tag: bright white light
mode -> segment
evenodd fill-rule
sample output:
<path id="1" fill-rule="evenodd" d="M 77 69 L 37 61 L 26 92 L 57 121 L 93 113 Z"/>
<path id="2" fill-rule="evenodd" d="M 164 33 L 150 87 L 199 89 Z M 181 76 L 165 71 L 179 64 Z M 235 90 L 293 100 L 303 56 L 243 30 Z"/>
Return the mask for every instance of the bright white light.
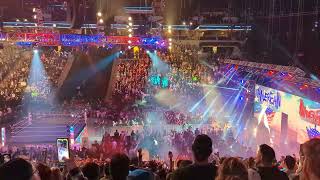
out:
<path id="1" fill-rule="evenodd" d="M 170 42 L 169 45 L 172 46 L 172 42 Z"/>
<path id="2" fill-rule="evenodd" d="M 194 25 L 192 24 L 194 23 L 190 22 L 190 26 Z"/>
<path id="3" fill-rule="evenodd" d="M 169 42 L 173 41 L 172 40 L 172 38 L 169 38 Z"/>
<path id="4" fill-rule="evenodd" d="M 173 49 L 171 48 L 173 47 L 169 46 L 169 50 Z"/>
<path id="5" fill-rule="evenodd" d="M 18 22 L 21 20 L 17 19 L 15 20 Z"/>
<path id="6" fill-rule="evenodd" d="M 253 134 L 256 138 L 257 132 L 257 128 L 254 128 L 253 133 Z"/>
<path id="7" fill-rule="evenodd" d="M 183 22 L 183 25 L 186 25 L 186 22 Z"/>
<path id="8" fill-rule="evenodd" d="M 128 46 L 128 49 L 131 49 L 131 46 Z"/>
<path id="9" fill-rule="evenodd" d="M 36 49 L 33 50 L 34 53 L 38 53 L 38 50 Z"/>
<path id="10" fill-rule="evenodd" d="M 133 23 L 131 22 L 129 22 L 129 26 L 133 26 Z"/>
<path id="11" fill-rule="evenodd" d="M 128 17 L 128 20 L 131 21 L 132 21 L 132 17 Z"/>
<path id="12" fill-rule="evenodd" d="M 99 11 L 97 14 L 98 17 L 101 17 L 102 15 L 101 11 L 100 13 Z"/>
<path id="13" fill-rule="evenodd" d="M 36 8 L 33 8 L 33 12 L 36 12 Z"/>
<path id="14" fill-rule="evenodd" d="M 130 39 L 132 36 L 132 34 L 129 34 Z"/>
<path id="15" fill-rule="evenodd" d="M 150 53 L 150 51 L 148 50 L 145 52 Z"/>
<path id="16" fill-rule="evenodd" d="M 131 27 L 130 29 L 128 29 L 129 32 L 133 32 L 132 31 Z"/>
<path id="17" fill-rule="evenodd" d="M 124 53 L 122 52 L 124 51 L 120 51 L 120 54 Z"/>
<path id="18" fill-rule="evenodd" d="M 27 22 L 29 20 L 25 19 L 24 18 L 24 22 Z"/>
<path id="19" fill-rule="evenodd" d="M 169 24 L 168 29 L 171 29 L 173 27 L 170 25 Z"/>
<path id="20" fill-rule="evenodd" d="M 133 42 L 130 40 L 128 40 L 128 43 L 131 44 Z"/>
<path id="21" fill-rule="evenodd" d="M 33 19 L 37 19 L 37 15 L 35 15 L 34 14 Z"/>
<path id="22" fill-rule="evenodd" d="M 56 24 L 53 24 L 53 27 L 56 27 Z"/>
<path id="23" fill-rule="evenodd" d="M 100 18 L 99 21 L 100 25 L 101 24 L 104 22 L 102 18 Z"/>

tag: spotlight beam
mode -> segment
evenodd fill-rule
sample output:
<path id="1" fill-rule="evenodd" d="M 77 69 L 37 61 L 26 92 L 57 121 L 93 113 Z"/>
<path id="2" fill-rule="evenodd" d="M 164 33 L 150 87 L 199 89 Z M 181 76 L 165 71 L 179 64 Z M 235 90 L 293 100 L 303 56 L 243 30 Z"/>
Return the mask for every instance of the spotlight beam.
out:
<path id="1" fill-rule="evenodd" d="M 221 109 L 220 107 L 220 109 L 216 116 L 219 116 L 221 113 L 225 108 L 228 104 L 230 100 L 231 100 L 233 96 L 232 96 L 229 98 L 228 99 L 222 107 Z"/>
<path id="2" fill-rule="evenodd" d="M 246 101 L 245 100 L 245 105 L 243 107 L 239 117 L 237 120 L 237 123 L 236 124 L 240 123 L 238 122 L 241 121 L 242 118 L 245 110 L 248 102 Z M 241 127 L 237 129 L 237 133 L 236 136 L 237 138 L 242 130 L 242 125 Z"/>
<path id="3" fill-rule="evenodd" d="M 210 91 L 205 94 L 206 95 L 202 97 L 189 111 L 189 112 L 193 112 L 200 104 L 212 91 L 211 89 Z"/>
<path id="4" fill-rule="evenodd" d="M 206 117 L 206 116 L 211 109 L 212 109 L 213 112 L 214 110 L 212 108 L 214 104 L 218 98 L 219 97 L 221 96 L 219 95 L 218 94 L 210 104 L 203 114 L 202 117 Z"/>
<path id="5" fill-rule="evenodd" d="M 158 57 L 156 53 L 148 52 L 150 53 L 147 53 L 150 58 L 152 62 L 153 68 L 157 68 L 155 69 L 159 70 L 160 73 L 168 73 L 170 69 L 168 64 L 167 64 L 160 59 L 160 57 Z"/>
<path id="6" fill-rule="evenodd" d="M 69 79 L 69 81 L 74 81 L 72 80 L 81 81 L 87 79 L 88 79 L 93 76 L 97 73 L 103 70 L 115 59 L 119 57 L 120 53 L 121 52 L 117 52 L 103 59 L 94 65 L 88 68 L 85 68 L 81 70 L 81 71 Z"/>

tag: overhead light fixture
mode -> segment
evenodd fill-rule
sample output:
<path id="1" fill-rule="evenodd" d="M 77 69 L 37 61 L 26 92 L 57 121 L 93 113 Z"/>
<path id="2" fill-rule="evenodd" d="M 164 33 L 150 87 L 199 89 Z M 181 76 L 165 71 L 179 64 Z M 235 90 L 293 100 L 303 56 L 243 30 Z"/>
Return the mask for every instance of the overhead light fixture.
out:
<path id="1" fill-rule="evenodd" d="M 20 20 L 18 19 L 16 19 L 16 22 L 20 22 Z"/>
<path id="2" fill-rule="evenodd" d="M 128 29 L 129 32 L 133 32 L 132 31 L 131 27 L 130 29 Z"/>
<path id="3" fill-rule="evenodd" d="M 133 23 L 131 22 L 129 22 L 129 26 L 133 26 Z"/>
<path id="4" fill-rule="evenodd" d="M 29 20 L 25 19 L 24 18 L 24 22 L 27 22 Z"/>
<path id="5" fill-rule="evenodd" d="M 33 12 L 36 12 L 36 8 L 33 8 Z"/>
<path id="6" fill-rule="evenodd" d="M 100 18 L 99 21 L 100 25 L 101 24 L 104 22 L 102 18 Z"/>
<path id="7" fill-rule="evenodd" d="M 99 11 L 97 14 L 98 17 L 101 17 L 102 15 L 101 11 L 100 13 Z"/>
<path id="8" fill-rule="evenodd" d="M 53 24 L 53 27 L 56 27 L 56 24 Z"/>
<path id="9" fill-rule="evenodd" d="M 129 34 L 130 39 L 132 36 L 132 34 Z"/>
<path id="10" fill-rule="evenodd" d="M 37 19 L 37 15 L 35 15 L 34 14 L 33 19 Z"/>
<path id="11" fill-rule="evenodd" d="M 183 22 L 183 25 L 186 25 L 186 22 Z"/>
<path id="12" fill-rule="evenodd" d="M 132 21 L 132 17 L 131 16 L 127 18 L 129 19 L 127 20 Z"/>

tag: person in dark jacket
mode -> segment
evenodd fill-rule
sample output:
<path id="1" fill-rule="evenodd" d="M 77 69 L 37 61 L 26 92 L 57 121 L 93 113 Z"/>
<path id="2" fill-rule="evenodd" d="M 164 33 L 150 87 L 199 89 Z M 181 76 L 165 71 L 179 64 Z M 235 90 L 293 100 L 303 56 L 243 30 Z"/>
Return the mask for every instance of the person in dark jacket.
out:
<path id="1" fill-rule="evenodd" d="M 279 167 L 274 166 L 273 163 L 276 158 L 275 156 L 275 152 L 272 147 L 269 146 L 265 144 L 263 144 L 259 146 L 259 148 L 256 159 L 257 167 L 259 175 L 260 173 L 261 180 L 289 180 L 289 179 L 285 172 L 280 171 L 278 168 Z"/>
<path id="2" fill-rule="evenodd" d="M 172 179 L 175 180 L 194 180 L 198 179 L 205 180 L 214 180 L 217 174 L 217 167 L 209 162 L 208 159 L 212 152 L 212 141 L 210 137 L 206 135 L 202 134 L 203 135 L 198 135 L 195 139 L 192 146 L 192 150 L 195 162 L 192 164 L 184 168 L 179 169 L 175 171 L 174 171 Z"/>

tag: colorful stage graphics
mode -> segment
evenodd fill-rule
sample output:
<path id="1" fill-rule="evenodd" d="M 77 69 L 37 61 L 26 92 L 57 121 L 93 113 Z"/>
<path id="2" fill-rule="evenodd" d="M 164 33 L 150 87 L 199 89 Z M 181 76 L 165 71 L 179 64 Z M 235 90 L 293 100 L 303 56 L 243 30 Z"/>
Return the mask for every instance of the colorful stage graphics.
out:
<path id="1" fill-rule="evenodd" d="M 257 143 L 263 143 L 280 145 L 283 144 L 302 143 L 309 139 L 317 136 L 320 137 L 317 133 L 317 126 L 320 126 L 320 103 L 309 100 L 304 98 L 280 91 L 262 86 L 256 84 L 255 91 L 254 116 L 257 121 Z"/>
<path id="2" fill-rule="evenodd" d="M 122 45 L 127 45 L 154 46 L 158 48 L 162 48 L 167 47 L 168 44 L 167 41 L 158 36 L 148 37 L 139 37 L 117 36 L 106 36 L 99 34 L 92 35 L 74 34 L 69 34 L 47 33 L 20 33 L 16 32 L 2 33 L 0 31 L 0 41 L 5 41 L 16 42 L 17 45 L 22 46 L 30 46 L 34 45 L 39 46 L 72 46 L 93 45 L 100 46 L 113 44 Z"/>

